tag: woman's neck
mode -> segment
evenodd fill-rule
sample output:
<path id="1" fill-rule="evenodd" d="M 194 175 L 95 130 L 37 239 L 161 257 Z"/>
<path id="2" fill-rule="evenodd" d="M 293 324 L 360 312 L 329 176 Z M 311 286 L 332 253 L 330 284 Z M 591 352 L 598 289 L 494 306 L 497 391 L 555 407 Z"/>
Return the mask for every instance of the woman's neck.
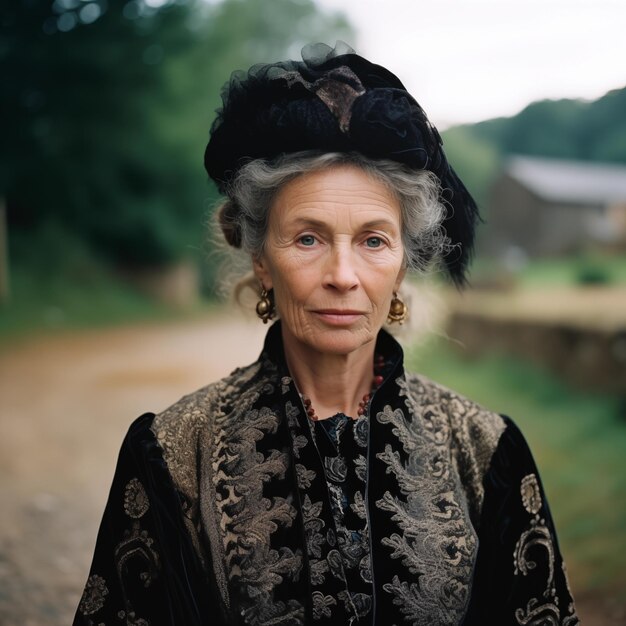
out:
<path id="1" fill-rule="evenodd" d="M 320 353 L 300 343 L 286 340 L 284 344 L 285 356 L 290 373 L 300 393 L 308 397 L 319 419 L 324 419 L 340 412 L 356 418 L 359 405 L 365 394 L 370 393 L 374 374 L 373 367 L 375 343 L 368 344 L 357 350 L 348 354 L 336 354 Z"/>

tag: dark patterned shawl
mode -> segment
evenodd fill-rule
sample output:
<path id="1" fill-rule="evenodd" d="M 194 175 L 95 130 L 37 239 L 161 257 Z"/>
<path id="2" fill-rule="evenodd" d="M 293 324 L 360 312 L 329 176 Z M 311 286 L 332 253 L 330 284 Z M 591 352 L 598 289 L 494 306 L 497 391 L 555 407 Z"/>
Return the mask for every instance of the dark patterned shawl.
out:
<path id="1" fill-rule="evenodd" d="M 578 624 L 552 522 L 534 462 L 523 437 L 512 422 L 424 378 L 404 373 L 401 347 L 383 330 L 376 345 L 389 364 L 385 379 L 373 397 L 369 418 L 359 430 L 362 447 L 350 461 L 362 479 L 349 506 L 363 519 L 362 531 L 369 548 L 369 589 L 351 590 L 331 509 L 327 460 L 322 460 L 299 395 L 284 360 L 279 322 L 269 330 L 262 355 L 257 362 L 184 398 L 160 415 L 145 414 L 133 423 L 125 440 L 98 539 L 92 568 L 76 616 L 75 625 L 124 624 L 128 626 L 226 624 L 281 625 L 293 624 L 462 625 Z"/>

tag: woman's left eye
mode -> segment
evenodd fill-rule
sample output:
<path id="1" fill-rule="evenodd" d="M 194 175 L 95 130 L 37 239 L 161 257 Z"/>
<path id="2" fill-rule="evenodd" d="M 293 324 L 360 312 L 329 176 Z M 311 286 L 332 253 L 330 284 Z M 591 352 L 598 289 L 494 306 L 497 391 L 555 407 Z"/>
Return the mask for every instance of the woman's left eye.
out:
<path id="1" fill-rule="evenodd" d="M 373 237 L 368 237 L 365 242 L 367 247 L 370 248 L 378 248 L 382 246 L 383 245 L 383 241 L 380 237 L 372 236 Z"/>
<path id="2" fill-rule="evenodd" d="M 315 237 L 312 235 L 304 235 L 299 238 L 299 243 L 305 246 L 313 246 L 315 243 Z"/>

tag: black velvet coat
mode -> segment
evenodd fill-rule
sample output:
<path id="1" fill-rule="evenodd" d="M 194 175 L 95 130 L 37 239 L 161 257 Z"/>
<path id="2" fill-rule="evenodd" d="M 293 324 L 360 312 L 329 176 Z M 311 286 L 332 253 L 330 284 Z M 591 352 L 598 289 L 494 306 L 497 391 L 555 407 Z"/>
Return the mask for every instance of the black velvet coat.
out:
<path id="1" fill-rule="evenodd" d="M 284 360 L 279 322 L 270 328 L 260 360 L 184 398 L 159 415 L 144 414 L 132 424 L 125 438 L 98 537 L 92 566 L 74 623 L 87 626 L 352 624 L 401 625 L 578 625 L 548 506 L 531 453 L 514 423 L 424 378 L 404 372 L 401 347 L 382 330 L 376 348 L 385 358 L 384 381 L 373 396 L 369 416 L 354 423 L 354 447 L 348 456 L 320 454 L 319 433 L 307 417 Z M 330 503 L 346 475 L 354 476 L 347 510 L 355 533 L 339 528 Z"/>

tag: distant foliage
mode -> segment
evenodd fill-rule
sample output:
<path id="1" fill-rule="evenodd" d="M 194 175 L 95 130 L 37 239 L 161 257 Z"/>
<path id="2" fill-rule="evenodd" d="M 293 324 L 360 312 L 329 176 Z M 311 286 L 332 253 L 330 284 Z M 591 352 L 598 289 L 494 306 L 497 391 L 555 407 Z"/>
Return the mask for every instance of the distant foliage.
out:
<path id="1" fill-rule="evenodd" d="M 577 100 L 540 101 L 529 105 L 517 115 L 511 118 L 490 120 L 472 126 L 472 133 L 478 138 L 492 142 L 502 154 L 518 154 L 580 160 L 626 163 L 626 88 L 612 91 L 592 102 Z"/>
<path id="2" fill-rule="evenodd" d="M 217 3 L 196 1 L 2 0 L 0 61 L 2 118 L 0 150 L 0 192 L 7 200 L 12 257 L 46 256 L 60 252 L 33 245 L 50 239 L 37 233 L 64 229 L 110 265 L 132 267 L 167 264 L 185 256 L 200 256 L 208 210 L 214 193 L 203 170 L 202 157 L 222 85 L 232 70 L 298 54 L 301 46 L 311 41 L 351 40 L 353 34 L 342 15 L 321 13 L 311 0 L 227 0 Z"/>

